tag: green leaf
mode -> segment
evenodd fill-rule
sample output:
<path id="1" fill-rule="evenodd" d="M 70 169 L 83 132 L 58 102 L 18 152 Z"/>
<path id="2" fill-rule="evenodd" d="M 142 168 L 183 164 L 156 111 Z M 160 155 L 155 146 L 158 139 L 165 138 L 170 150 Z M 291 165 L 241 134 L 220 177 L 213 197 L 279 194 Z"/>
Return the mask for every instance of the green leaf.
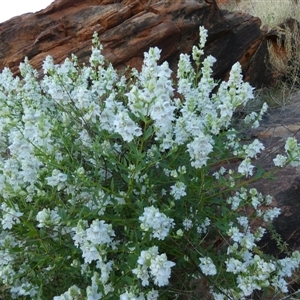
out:
<path id="1" fill-rule="evenodd" d="M 120 174 L 123 180 L 128 184 L 129 182 L 128 173 L 124 173 L 126 174 L 122 173 Z"/>
<path id="2" fill-rule="evenodd" d="M 31 223 L 24 221 L 23 220 L 23 224 L 29 229 L 28 236 L 28 237 L 33 238 L 34 238 L 40 235 L 39 234 L 39 233 L 36 227 Z"/>
<path id="3" fill-rule="evenodd" d="M 110 183 L 110 190 L 113 191 L 115 190 L 114 179 L 112 176 Z"/>
<path id="4" fill-rule="evenodd" d="M 265 173 L 265 171 L 261 166 L 257 165 L 256 164 L 257 171 L 254 178 L 257 179 L 258 179 L 262 178 Z"/>
<path id="5" fill-rule="evenodd" d="M 144 136 L 143 137 L 145 141 L 148 140 L 149 137 L 152 136 L 154 131 L 153 126 L 149 126 L 144 133 Z"/>

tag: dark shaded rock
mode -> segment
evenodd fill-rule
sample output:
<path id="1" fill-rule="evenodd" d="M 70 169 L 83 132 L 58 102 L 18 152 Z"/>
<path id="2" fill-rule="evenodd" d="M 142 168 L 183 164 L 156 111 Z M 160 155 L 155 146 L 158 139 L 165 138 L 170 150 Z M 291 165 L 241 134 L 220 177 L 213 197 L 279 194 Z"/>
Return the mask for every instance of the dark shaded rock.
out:
<path id="1" fill-rule="evenodd" d="M 252 86 L 257 88 L 270 87 L 275 85 L 278 79 L 270 63 L 269 58 L 268 44 L 268 40 L 266 36 L 261 40 L 258 40 L 257 43 L 259 45 L 253 44 L 253 53 L 251 57 L 251 53 L 246 53 L 247 57 L 250 58 L 244 72 L 245 76 L 244 80 L 250 82 Z M 266 30 L 262 32 L 266 35 Z M 246 62 L 247 60 L 246 56 L 245 58 Z"/>
<path id="2" fill-rule="evenodd" d="M 299 248 L 300 234 L 299 216 L 300 214 L 300 177 L 296 177 L 289 188 L 285 191 L 283 191 L 275 195 L 277 204 L 282 210 L 282 215 L 274 221 L 274 225 L 276 230 L 280 235 L 284 237 L 284 241 L 286 241 L 293 250 Z"/>
<path id="3" fill-rule="evenodd" d="M 299 223 L 300 207 L 300 177 L 296 177 L 288 189 L 280 192 L 274 196 L 276 200 L 277 205 L 281 210 L 281 215 L 273 221 L 273 228 L 280 239 L 282 244 L 283 243 L 287 244 L 282 248 L 278 243 L 272 234 L 270 230 L 265 234 L 262 240 L 258 243 L 262 248 L 265 253 L 270 254 L 278 258 L 282 258 L 286 257 L 288 253 L 295 250 L 299 250 L 300 244 L 300 227 Z"/>

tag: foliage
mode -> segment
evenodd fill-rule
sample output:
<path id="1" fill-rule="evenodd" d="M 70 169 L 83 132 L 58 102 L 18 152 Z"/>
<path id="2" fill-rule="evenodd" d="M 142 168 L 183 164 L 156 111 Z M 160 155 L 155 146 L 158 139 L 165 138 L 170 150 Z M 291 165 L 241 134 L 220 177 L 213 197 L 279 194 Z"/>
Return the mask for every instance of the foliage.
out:
<path id="1" fill-rule="evenodd" d="M 253 219 L 269 223 L 280 213 L 279 209 L 270 206 L 272 199 L 253 188 L 246 190 L 247 184 L 263 176 L 265 172 L 255 168 L 252 162 L 264 147 L 257 139 L 247 144 L 241 142 L 238 128 L 234 128 L 233 112 L 253 98 L 253 88 L 242 80 L 241 69 L 238 63 L 233 66 L 229 80 L 218 85 L 212 78 L 213 57 L 202 57 L 208 31 L 201 27 L 199 47 L 194 47 L 192 55 L 195 67 L 187 54 L 181 54 L 177 74 L 177 83 L 172 83 L 170 66 L 165 62 L 159 65 L 160 50 L 152 47 L 146 54 L 141 72 L 133 70 L 129 79 L 119 75 L 101 54 L 101 45 L 96 34 L 93 39 L 93 47 L 89 66 L 80 66 L 75 55 L 60 65 L 55 65 L 49 56 L 43 63 L 44 77 L 39 81 L 37 72 L 26 61 L 20 65 L 21 78 L 14 77 L 9 69 L 4 69 L 0 76 L 1 154 L 0 169 L 1 202 L 0 221 L 0 278 L 5 298 L 20 299 L 174 299 L 188 293 L 189 283 L 196 278 L 207 280 L 214 299 L 242 299 L 261 289 L 284 293 L 288 292 L 287 279 L 299 265 L 300 257 L 298 251 L 281 260 L 265 256 L 257 245 L 265 231 L 264 227 L 250 225 Z M 300 149 L 295 139 L 290 138 L 286 145 L 287 156 L 277 156 L 274 160 L 276 166 L 299 165 Z M 249 113 L 242 121 L 249 126 L 256 127 L 267 108 L 264 104 L 261 113 Z M 226 164 L 236 160 L 236 168 Z"/>

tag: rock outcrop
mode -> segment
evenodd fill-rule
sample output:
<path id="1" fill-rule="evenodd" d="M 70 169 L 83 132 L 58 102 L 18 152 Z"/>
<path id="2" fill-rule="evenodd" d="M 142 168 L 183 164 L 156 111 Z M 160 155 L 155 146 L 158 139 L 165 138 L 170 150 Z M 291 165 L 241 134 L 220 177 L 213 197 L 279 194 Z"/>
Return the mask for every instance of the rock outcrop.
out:
<path id="1" fill-rule="evenodd" d="M 10 67 L 14 74 L 18 74 L 18 65 L 27 56 L 30 62 L 36 69 L 41 70 L 42 62 L 47 55 L 53 56 L 56 63 L 60 63 L 73 53 L 78 56 L 81 61 L 85 61 L 90 54 L 92 33 L 97 31 L 104 47 L 104 54 L 116 67 L 122 68 L 126 65 L 140 68 L 143 57 L 143 52 L 152 46 L 157 46 L 162 49 L 162 60 L 168 60 L 171 67 L 175 70 L 179 54 L 183 52 L 188 53 L 198 41 L 199 35 L 198 31 L 200 25 L 205 26 L 209 32 L 206 53 L 215 56 L 218 60 L 216 64 L 214 74 L 217 79 L 224 79 L 233 64 L 237 61 L 241 62 L 246 78 L 254 85 L 260 81 L 256 75 L 252 76 L 249 72 L 253 57 L 260 45 L 264 35 L 260 28 L 261 23 L 258 18 L 241 13 L 231 13 L 219 10 L 216 1 L 202 0 L 182 0 L 178 1 L 160 0 L 88 0 L 84 1 L 74 0 L 57 0 L 45 9 L 34 14 L 30 13 L 19 16 L 0 24 L 0 71 L 4 67 Z"/>

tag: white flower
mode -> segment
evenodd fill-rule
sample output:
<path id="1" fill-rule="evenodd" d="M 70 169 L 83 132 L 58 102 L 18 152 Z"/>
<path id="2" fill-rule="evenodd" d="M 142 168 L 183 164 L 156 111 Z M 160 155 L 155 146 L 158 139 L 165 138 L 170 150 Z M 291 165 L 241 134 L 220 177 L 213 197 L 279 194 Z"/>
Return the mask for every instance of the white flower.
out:
<path id="1" fill-rule="evenodd" d="M 255 166 L 251 165 L 251 161 L 250 158 L 245 158 L 247 159 L 244 159 L 241 163 L 238 168 L 238 172 L 243 175 L 247 177 L 250 175 L 251 176 L 253 175 L 253 171 L 254 167 Z"/>
<path id="2" fill-rule="evenodd" d="M 193 46 L 192 50 L 192 54 L 193 60 L 197 63 L 195 64 L 200 65 L 200 59 L 201 57 L 204 53 L 204 51 L 195 46 Z"/>
<path id="3" fill-rule="evenodd" d="M 288 287 L 288 283 L 283 278 L 278 276 L 279 277 L 275 277 L 272 281 L 272 286 L 275 287 L 276 292 L 277 291 L 279 290 L 284 293 L 288 293 L 289 292 Z"/>
<path id="4" fill-rule="evenodd" d="M 248 222 L 249 224 L 248 218 L 244 216 L 241 216 L 237 218 L 238 223 L 245 229 L 248 227 Z"/>
<path id="5" fill-rule="evenodd" d="M 182 237 L 184 234 L 184 233 L 182 229 L 178 229 L 176 232 L 176 234 L 178 237 Z"/>
<path id="6" fill-rule="evenodd" d="M 295 167 L 300 165 L 300 149 L 299 145 L 294 137 L 289 137 L 286 142 L 285 147 L 285 149 L 289 157 L 290 161 L 290 165 Z"/>
<path id="7" fill-rule="evenodd" d="M 90 64 L 94 66 L 95 66 L 103 64 L 104 60 L 104 58 L 102 54 L 101 53 L 102 47 L 100 47 L 100 49 L 93 47 L 92 48 L 92 53 L 89 59 Z"/>
<path id="8" fill-rule="evenodd" d="M 236 242 L 240 242 L 244 235 L 245 234 L 241 233 L 237 227 L 232 227 L 228 230 L 227 234 L 232 238 L 232 240 Z"/>
<path id="9" fill-rule="evenodd" d="M 145 299 L 142 293 L 140 296 L 136 296 L 136 294 L 135 293 L 126 291 L 125 293 L 121 294 L 119 300 L 145 300 Z"/>
<path id="10" fill-rule="evenodd" d="M 186 166 L 179 166 L 178 169 L 178 173 L 181 175 L 186 174 Z"/>
<path id="11" fill-rule="evenodd" d="M 263 195 L 256 190 L 258 189 L 252 188 L 249 191 L 251 202 L 252 206 L 256 209 L 260 206 L 261 206 L 264 201 L 265 201 Z M 268 199 L 266 200 L 268 201 L 271 199 L 267 196 Z"/>
<path id="12" fill-rule="evenodd" d="M 141 222 L 141 229 L 144 231 L 150 231 L 152 232 L 151 236 L 160 240 L 164 240 L 167 236 L 169 232 L 170 228 L 174 227 L 174 220 L 170 218 L 168 218 L 165 214 L 161 213 L 158 209 L 153 206 L 149 207 L 145 207 L 143 215 L 139 217 L 139 221 Z"/>
<path id="13" fill-rule="evenodd" d="M 42 64 L 44 74 L 48 74 L 46 73 L 50 72 L 54 71 L 55 67 L 54 65 L 54 61 L 52 57 L 49 55 L 48 54 L 43 62 L 43 66 Z"/>
<path id="14" fill-rule="evenodd" d="M 102 293 L 98 291 L 99 274 L 96 272 L 94 272 L 94 274 L 92 278 L 92 285 L 87 287 L 86 289 L 87 295 L 87 300 L 98 300 L 102 299 Z"/>
<path id="15" fill-rule="evenodd" d="M 191 161 L 191 165 L 196 168 L 200 168 L 205 165 L 208 159 L 208 155 L 212 152 L 213 148 L 212 143 L 213 145 L 213 141 L 211 136 L 202 134 L 196 137 L 195 137 L 193 141 L 187 144 L 187 149 L 190 155 Z"/>
<path id="16" fill-rule="evenodd" d="M 256 117 L 257 119 L 258 114 L 256 112 L 252 112 L 248 115 L 246 115 L 246 117 L 244 119 L 245 124 L 249 124 L 254 121 L 255 121 Z"/>
<path id="17" fill-rule="evenodd" d="M 212 292 L 212 294 L 214 298 L 214 300 L 224 300 L 225 298 L 224 299 L 225 296 L 223 294 Z"/>
<path id="18" fill-rule="evenodd" d="M 253 248 L 255 245 L 255 238 L 253 234 L 248 231 L 247 232 L 243 234 L 243 236 L 239 242 L 242 247 L 245 248 L 249 250 L 253 249 Z"/>
<path id="19" fill-rule="evenodd" d="M 258 227 L 254 235 L 256 241 L 257 241 L 261 240 L 266 231 L 266 229 L 261 227 Z"/>
<path id="20" fill-rule="evenodd" d="M 162 95 L 159 97 L 157 97 L 150 107 L 150 117 L 155 121 L 156 133 L 159 137 L 171 130 L 172 122 L 174 119 L 173 113 L 175 109 L 175 107 L 172 103 L 170 98 L 167 98 Z"/>
<path id="21" fill-rule="evenodd" d="M 175 263 L 167 260 L 167 257 L 165 253 L 158 255 L 153 259 L 151 259 L 150 272 L 151 274 L 154 279 L 154 283 L 159 286 L 159 287 L 168 285 L 170 276 L 171 274 L 171 267 L 175 266 Z"/>
<path id="22" fill-rule="evenodd" d="M 294 137 L 290 137 L 286 140 L 285 149 L 288 152 L 292 152 L 297 149 L 298 146 L 297 141 Z"/>
<path id="23" fill-rule="evenodd" d="M 151 259 L 156 257 L 158 254 L 158 248 L 157 246 L 153 246 L 147 250 L 142 250 L 137 262 L 141 265 L 146 265 L 148 266 Z"/>
<path id="24" fill-rule="evenodd" d="M 172 170 L 170 173 L 171 176 L 175 178 L 179 177 L 178 176 L 177 170 Z"/>
<path id="25" fill-rule="evenodd" d="M 147 250 L 143 250 L 140 255 L 137 262 L 139 267 L 131 271 L 138 276 L 138 278 L 142 280 L 142 286 L 148 286 L 150 277 L 153 279 L 155 284 L 159 286 L 164 286 L 168 284 L 171 273 L 171 268 L 176 265 L 174 262 L 168 261 L 165 253 L 158 255 L 158 246 L 153 246 Z"/>
<path id="26" fill-rule="evenodd" d="M 92 223 L 90 227 L 86 231 L 87 234 L 86 239 L 93 243 L 93 244 L 98 245 L 108 244 L 112 243 L 112 239 L 115 235 L 113 228 L 112 230 L 112 225 L 110 224 L 105 223 L 105 221 L 96 219 Z"/>
<path id="27" fill-rule="evenodd" d="M 236 210 L 239 207 L 240 203 L 242 200 L 238 195 L 234 195 L 236 196 L 230 197 L 225 201 L 229 204 L 231 204 L 231 208 L 232 210 Z"/>
<path id="28" fill-rule="evenodd" d="M 159 295 L 158 291 L 157 291 L 153 289 L 147 293 L 146 298 L 148 300 L 157 300 L 159 296 Z"/>
<path id="29" fill-rule="evenodd" d="M 77 286 L 73 285 L 68 290 L 68 291 L 63 294 L 59 296 L 56 296 L 52 299 L 55 300 L 70 300 L 75 299 L 80 297 L 81 293 L 80 289 Z"/>
<path id="30" fill-rule="evenodd" d="M 210 219 L 207 216 L 204 221 L 205 222 L 203 222 L 198 226 L 197 227 L 197 232 L 200 234 L 207 233 L 208 227 L 211 223 Z"/>
<path id="31" fill-rule="evenodd" d="M 250 296 L 255 289 L 261 289 L 259 285 L 255 282 L 254 276 L 246 276 L 238 275 L 237 280 L 238 286 L 242 291 L 245 297 L 246 296 Z"/>
<path id="32" fill-rule="evenodd" d="M 101 260 L 100 259 L 97 263 L 96 267 L 101 270 L 101 274 L 100 279 L 102 284 L 106 284 L 108 282 L 109 276 L 113 266 L 114 261 L 110 261 L 106 263 L 105 263 Z"/>
<path id="33" fill-rule="evenodd" d="M 183 222 L 183 226 L 185 230 L 189 230 L 193 227 L 193 223 L 192 220 L 186 218 Z"/>
<path id="34" fill-rule="evenodd" d="M 36 219 L 39 223 L 37 227 L 41 228 L 45 227 L 49 227 L 57 225 L 59 225 L 61 218 L 58 214 L 57 212 L 57 208 L 56 210 L 52 210 L 44 208 L 44 209 L 37 214 Z"/>
<path id="35" fill-rule="evenodd" d="M 241 273 L 239 272 L 243 271 L 244 267 L 242 262 L 236 259 L 232 258 L 228 259 L 227 259 L 225 263 L 226 263 L 226 271 L 234 274 Z"/>
<path id="36" fill-rule="evenodd" d="M 299 257 L 296 256 L 299 256 L 299 252 L 297 251 L 295 252 L 293 252 L 292 257 L 287 257 L 279 260 L 278 263 L 280 267 L 279 270 L 278 274 L 282 277 L 291 277 L 293 273 L 294 270 L 298 268 L 299 264 Z"/>
<path id="37" fill-rule="evenodd" d="M 245 151 L 246 157 L 252 158 L 256 158 L 258 153 L 260 153 L 262 149 L 263 151 L 265 148 L 264 146 L 259 140 L 255 139 L 252 143 L 248 145 L 244 145 L 243 148 Z"/>
<path id="38" fill-rule="evenodd" d="M 19 209 L 18 205 L 15 204 L 13 207 L 9 207 L 6 203 L 2 203 L 1 205 L 2 215 L 1 222 L 3 230 L 4 229 L 12 229 L 12 226 L 15 224 L 20 223 L 20 221 L 19 217 L 20 217 L 24 214 L 20 212 Z"/>
<path id="39" fill-rule="evenodd" d="M 86 240 L 87 233 L 86 232 L 86 227 L 88 226 L 88 222 L 85 220 L 80 220 L 77 225 L 76 227 L 72 228 L 72 232 L 73 230 L 75 233 L 72 237 L 72 238 L 74 241 L 75 246 L 78 247 L 83 244 Z"/>
<path id="40" fill-rule="evenodd" d="M 266 222 L 270 222 L 271 221 L 275 218 L 279 216 L 281 212 L 279 208 L 275 207 L 273 208 L 268 210 L 264 212 L 263 216 L 263 220 Z"/>
<path id="41" fill-rule="evenodd" d="M 266 205 L 270 205 L 272 203 L 273 199 L 274 198 L 270 195 L 266 195 L 265 197 L 264 204 Z"/>
<path id="42" fill-rule="evenodd" d="M 171 190 L 170 194 L 176 199 L 174 200 L 179 200 L 181 197 L 186 196 L 186 185 L 183 183 L 178 181 L 175 185 L 171 186 Z"/>
<path id="43" fill-rule="evenodd" d="M 180 93 L 184 93 L 186 89 L 186 88 L 191 86 L 191 81 L 186 79 L 187 75 L 189 75 L 189 79 L 194 79 L 195 73 L 191 63 L 190 56 L 186 54 L 181 53 L 179 59 L 177 73 L 177 78 L 179 78 L 179 91 Z"/>
<path id="44" fill-rule="evenodd" d="M 131 142 L 134 138 L 136 136 L 140 136 L 142 135 L 142 131 L 140 127 L 130 118 L 127 112 L 123 111 L 122 111 L 117 114 L 113 123 L 113 124 L 115 128 L 115 132 L 120 134 L 122 137 L 124 141 Z"/>
<path id="45" fill-rule="evenodd" d="M 53 187 L 57 186 L 57 189 L 60 190 L 66 185 L 67 178 L 68 178 L 66 174 L 63 173 L 56 169 L 55 168 L 52 172 L 52 176 L 48 177 L 46 177 L 47 184 Z"/>
<path id="46" fill-rule="evenodd" d="M 212 276 L 217 274 L 217 270 L 216 267 L 211 259 L 212 258 L 207 257 L 201 258 L 200 257 L 200 262 L 199 266 L 204 275 L 210 275 Z"/>
<path id="47" fill-rule="evenodd" d="M 204 48 L 208 35 L 208 31 L 207 28 L 206 30 L 204 26 L 200 26 L 199 29 L 200 42 L 199 44 L 200 48 Z"/>
<path id="48" fill-rule="evenodd" d="M 275 166 L 284 167 L 287 162 L 287 157 L 279 154 L 277 154 L 277 155 L 273 160 Z"/>
<path id="49" fill-rule="evenodd" d="M 10 288 L 10 292 L 12 296 L 13 299 L 18 298 L 16 297 L 20 298 L 20 296 L 28 296 L 32 299 L 36 297 L 33 297 L 38 293 L 38 289 L 37 287 L 33 287 L 28 281 L 23 281 L 23 282 Z"/>
<path id="50" fill-rule="evenodd" d="M 248 264 L 248 265 L 252 263 L 251 262 L 253 259 L 253 253 L 248 250 L 245 250 L 242 254 L 242 255 L 244 262 Z"/>
<path id="51" fill-rule="evenodd" d="M 86 243 L 82 244 L 80 248 L 82 252 L 82 257 L 84 258 L 84 262 L 88 264 L 89 264 L 93 261 L 97 261 L 102 259 L 95 245 L 94 245 L 89 242 L 84 242 Z"/>
<path id="52" fill-rule="evenodd" d="M 224 175 L 225 171 L 226 173 L 226 168 L 225 170 L 224 166 L 220 166 L 222 167 L 218 170 L 220 171 L 214 172 L 212 175 L 216 178 L 214 179 L 219 180 L 220 178 L 220 176 Z"/>
<path id="53" fill-rule="evenodd" d="M 143 282 L 141 282 L 142 286 L 148 286 L 149 284 L 149 280 L 150 276 L 148 270 L 148 266 L 144 264 L 145 265 L 137 265 L 139 266 L 131 271 Z"/>

